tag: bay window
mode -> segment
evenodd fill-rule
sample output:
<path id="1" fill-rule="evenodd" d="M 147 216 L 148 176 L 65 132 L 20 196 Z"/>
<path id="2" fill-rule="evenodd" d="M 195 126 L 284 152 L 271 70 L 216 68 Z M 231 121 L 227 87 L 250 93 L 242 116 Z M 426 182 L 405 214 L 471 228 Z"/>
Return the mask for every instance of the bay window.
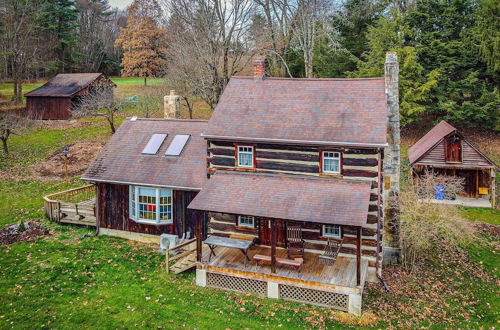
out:
<path id="1" fill-rule="evenodd" d="M 133 221 L 154 224 L 170 224 L 173 222 L 172 217 L 172 189 L 167 189 L 133 186 L 129 186 L 129 192 L 130 196 L 129 201 L 129 207 L 130 217 Z"/>

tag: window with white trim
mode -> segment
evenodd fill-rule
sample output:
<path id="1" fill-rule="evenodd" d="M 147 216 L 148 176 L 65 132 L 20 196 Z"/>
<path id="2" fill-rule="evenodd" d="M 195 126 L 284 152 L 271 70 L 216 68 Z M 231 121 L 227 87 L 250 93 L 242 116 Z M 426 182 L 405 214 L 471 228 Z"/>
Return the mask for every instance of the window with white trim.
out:
<path id="1" fill-rule="evenodd" d="M 238 226 L 240 226 L 254 228 L 255 221 L 253 216 L 238 216 Z"/>
<path id="2" fill-rule="evenodd" d="M 254 150 L 253 146 L 238 146 L 238 152 L 237 156 L 238 160 L 238 166 L 241 167 L 246 167 L 253 168 L 254 166 L 254 161 L 253 163 L 254 155 Z"/>
<path id="3" fill-rule="evenodd" d="M 340 225 L 336 225 L 330 224 L 332 225 L 323 225 L 323 235 L 324 237 L 339 238 L 341 237 L 341 227 Z"/>
<path id="4" fill-rule="evenodd" d="M 173 222 L 172 217 L 172 189 L 166 189 L 134 186 L 129 186 L 129 215 L 132 220 L 139 222 L 154 224 L 170 224 Z"/>
<path id="5" fill-rule="evenodd" d="M 341 172 L 341 153 L 339 152 L 327 151 L 323 151 L 322 154 L 322 172 L 324 173 L 335 174 L 340 174 Z"/>

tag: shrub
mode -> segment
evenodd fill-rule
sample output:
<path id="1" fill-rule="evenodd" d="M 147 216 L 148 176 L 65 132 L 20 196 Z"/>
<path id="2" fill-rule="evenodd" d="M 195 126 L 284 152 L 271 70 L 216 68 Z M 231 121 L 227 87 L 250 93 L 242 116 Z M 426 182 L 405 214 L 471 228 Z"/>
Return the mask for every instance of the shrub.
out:
<path id="1" fill-rule="evenodd" d="M 408 184 L 399 196 L 401 225 L 398 231 L 402 249 L 402 264 L 410 273 L 417 266 L 428 260 L 438 252 L 445 251 L 457 250 L 464 245 L 480 239 L 473 225 L 463 218 L 457 206 L 444 204 L 434 200 L 436 185 L 444 186 L 445 199 L 450 199 L 462 191 L 463 181 L 454 177 L 439 176 L 429 172 L 415 180 L 414 185 Z"/>

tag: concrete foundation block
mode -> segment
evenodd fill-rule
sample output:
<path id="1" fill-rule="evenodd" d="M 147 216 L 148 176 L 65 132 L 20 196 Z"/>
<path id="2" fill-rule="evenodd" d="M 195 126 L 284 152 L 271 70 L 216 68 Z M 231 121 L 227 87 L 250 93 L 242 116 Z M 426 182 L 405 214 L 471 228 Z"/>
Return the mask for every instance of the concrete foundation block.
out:
<path id="1" fill-rule="evenodd" d="M 274 282 L 267 282 L 267 294 L 268 298 L 272 298 L 277 299 L 279 298 L 279 284 Z"/>
<path id="2" fill-rule="evenodd" d="M 361 295 L 355 294 L 350 294 L 349 297 L 348 312 L 357 316 L 359 316 L 361 315 L 361 311 L 362 299 Z"/>
<path id="3" fill-rule="evenodd" d="M 200 269 L 196 269 L 196 285 L 203 287 L 206 287 L 207 285 L 207 275 L 206 270 Z"/>

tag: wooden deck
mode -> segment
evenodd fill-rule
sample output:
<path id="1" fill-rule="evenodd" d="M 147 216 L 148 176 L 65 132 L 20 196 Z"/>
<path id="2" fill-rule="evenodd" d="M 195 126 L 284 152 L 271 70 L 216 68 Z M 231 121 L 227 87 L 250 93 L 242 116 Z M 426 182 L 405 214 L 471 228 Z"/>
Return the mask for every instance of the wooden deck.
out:
<path id="1" fill-rule="evenodd" d="M 270 247 L 262 246 L 254 246 L 249 251 L 250 260 L 244 265 L 244 256 L 242 252 L 236 249 L 226 248 L 219 247 L 215 249 L 216 256 L 209 261 L 209 250 L 204 248 L 203 255 L 201 263 L 203 268 L 208 269 L 215 269 L 213 268 L 241 271 L 248 275 L 250 273 L 263 275 L 263 278 L 277 277 L 287 279 L 299 280 L 303 282 L 313 282 L 326 284 L 326 286 L 339 287 L 355 288 L 362 289 L 365 281 L 368 265 L 368 261 L 362 259 L 361 266 L 361 284 L 358 288 L 356 285 L 356 259 L 347 257 L 338 257 L 336 261 L 333 265 L 323 265 L 319 263 L 319 254 L 309 253 L 306 252 L 304 256 L 304 264 L 298 269 L 295 267 L 289 266 L 277 265 L 277 269 L 275 274 L 271 273 L 271 268 L 270 263 L 253 261 L 253 256 L 257 254 L 266 255 L 270 255 Z M 277 258 L 287 258 L 287 249 L 277 248 Z"/>
<path id="2" fill-rule="evenodd" d="M 96 226 L 95 205 L 95 187 L 91 185 L 80 187 L 49 195 L 44 196 L 44 207 L 46 216 L 51 220 L 61 223 L 76 224 L 81 225 L 92 226 Z"/>

